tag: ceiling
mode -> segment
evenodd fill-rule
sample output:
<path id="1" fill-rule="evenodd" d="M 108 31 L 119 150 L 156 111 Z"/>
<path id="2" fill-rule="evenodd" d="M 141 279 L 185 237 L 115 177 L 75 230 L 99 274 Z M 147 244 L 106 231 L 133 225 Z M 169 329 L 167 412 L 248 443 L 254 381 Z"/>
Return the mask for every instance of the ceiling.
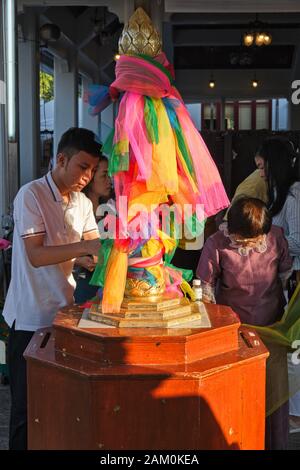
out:
<path id="1" fill-rule="evenodd" d="M 291 69 L 295 50 L 295 45 L 274 45 L 267 48 L 251 48 L 240 46 L 177 46 L 174 50 L 174 60 L 175 70 L 182 69 L 199 70 L 208 69 L 212 70 L 221 69 L 233 70 L 256 69 Z"/>
<path id="2" fill-rule="evenodd" d="M 252 96 L 253 91 L 244 87 L 245 80 L 253 71 L 258 73 L 262 86 L 256 92 L 258 97 L 285 96 L 289 93 L 291 81 L 300 76 L 300 1 L 250 1 L 248 13 L 241 6 L 239 11 L 235 0 L 227 0 L 228 14 L 223 1 L 165 1 L 161 18 L 164 49 L 170 61 L 174 63 L 178 87 L 188 101 L 203 98 L 203 96 L 227 96 L 231 87 L 231 98 L 238 95 L 244 98 Z M 121 10 L 124 14 L 124 4 L 134 4 L 132 0 L 122 1 L 115 0 L 99 1 L 88 0 L 84 6 L 80 1 L 23 0 L 23 7 L 19 12 L 19 22 L 23 16 L 33 11 L 38 15 L 40 25 L 49 22 L 57 24 L 62 32 L 61 39 L 55 44 L 51 44 L 48 50 L 60 55 L 67 51 L 66 58 L 73 50 L 78 51 L 79 69 L 99 82 L 109 84 L 114 78 L 114 56 L 118 49 L 118 40 L 123 27 Z M 247 48 L 241 45 L 242 34 L 246 31 L 259 10 L 258 19 L 266 24 L 268 31 L 272 34 L 273 40 L 271 46 Z M 207 90 L 207 83 L 212 70 L 219 86 L 212 90 Z M 265 12 L 261 12 L 260 6 L 264 5 Z"/>

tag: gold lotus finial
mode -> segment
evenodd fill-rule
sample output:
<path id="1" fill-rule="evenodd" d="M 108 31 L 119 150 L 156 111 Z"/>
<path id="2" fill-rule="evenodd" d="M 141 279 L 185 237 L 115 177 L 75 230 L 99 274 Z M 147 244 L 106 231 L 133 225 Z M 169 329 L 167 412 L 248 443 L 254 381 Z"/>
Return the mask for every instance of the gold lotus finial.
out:
<path id="1" fill-rule="evenodd" d="M 119 40 L 119 54 L 125 54 L 129 55 L 138 54 L 144 54 L 153 57 L 157 56 L 161 51 L 162 46 L 160 36 L 156 29 L 154 27 L 149 17 L 143 9 L 139 6 L 130 18 L 128 24 L 124 26 L 124 28 Z"/>

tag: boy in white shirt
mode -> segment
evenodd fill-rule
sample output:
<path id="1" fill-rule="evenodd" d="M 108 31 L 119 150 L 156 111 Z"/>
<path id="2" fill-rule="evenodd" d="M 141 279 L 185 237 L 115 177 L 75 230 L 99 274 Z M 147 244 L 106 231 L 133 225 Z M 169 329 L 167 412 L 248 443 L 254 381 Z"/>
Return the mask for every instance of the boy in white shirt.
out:
<path id="1" fill-rule="evenodd" d="M 11 280 L 3 312 L 4 317 L 10 328 L 8 347 L 8 359 L 12 400 L 10 426 L 9 448 L 14 450 L 27 448 L 27 400 L 26 363 L 23 354 L 33 334 L 37 329 L 51 325 L 57 311 L 63 306 L 72 305 L 75 283 L 72 273 L 75 258 L 87 255 L 97 256 L 100 247 L 99 234 L 93 211 L 92 203 L 81 191 L 90 181 L 97 168 L 102 147 L 95 139 L 94 132 L 81 128 L 72 128 L 64 133 L 58 145 L 55 168 L 42 178 L 28 183 L 19 190 L 14 202 L 14 230 Z"/>

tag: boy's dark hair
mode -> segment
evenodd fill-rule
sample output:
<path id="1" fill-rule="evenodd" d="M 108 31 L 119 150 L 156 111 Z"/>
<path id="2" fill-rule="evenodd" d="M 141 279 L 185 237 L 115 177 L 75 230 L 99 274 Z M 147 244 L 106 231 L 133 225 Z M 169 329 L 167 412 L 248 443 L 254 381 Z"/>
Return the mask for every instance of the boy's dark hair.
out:
<path id="1" fill-rule="evenodd" d="M 101 157 L 101 150 L 102 146 L 96 139 L 96 135 L 91 131 L 85 128 L 72 127 L 67 130 L 62 136 L 58 144 L 57 154 L 64 153 L 69 159 L 75 154 L 81 151 L 83 151 L 95 157 Z"/>
<path id="2" fill-rule="evenodd" d="M 265 203 L 259 199 L 247 197 L 239 197 L 233 204 L 229 210 L 228 215 L 228 230 L 230 234 L 237 234 L 244 238 L 254 238 L 269 232 L 271 228 L 272 220 L 270 212 L 269 212 Z"/>

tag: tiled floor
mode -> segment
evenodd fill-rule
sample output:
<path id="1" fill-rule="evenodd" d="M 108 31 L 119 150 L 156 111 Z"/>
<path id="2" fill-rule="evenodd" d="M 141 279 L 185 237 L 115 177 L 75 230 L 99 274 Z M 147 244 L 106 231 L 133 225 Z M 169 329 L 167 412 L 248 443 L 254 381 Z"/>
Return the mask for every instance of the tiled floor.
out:
<path id="1" fill-rule="evenodd" d="M 10 396 L 9 387 L 6 385 L 0 385 L 0 450 L 4 450 L 8 448 L 8 436 L 9 416 Z M 290 434 L 289 439 L 289 450 L 300 450 L 300 433 L 296 433 Z"/>

